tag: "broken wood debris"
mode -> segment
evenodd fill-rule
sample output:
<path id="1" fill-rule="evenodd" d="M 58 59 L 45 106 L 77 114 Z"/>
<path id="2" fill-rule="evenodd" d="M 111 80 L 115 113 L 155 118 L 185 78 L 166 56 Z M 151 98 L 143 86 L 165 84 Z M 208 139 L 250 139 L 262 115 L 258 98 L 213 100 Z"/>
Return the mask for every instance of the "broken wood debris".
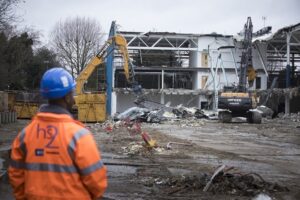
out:
<path id="1" fill-rule="evenodd" d="M 289 191 L 289 189 L 276 183 L 271 183 L 264 180 L 259 174 L 255 173 L 246 173 L 238 172 L 230 173 L 233 169 L 238 170 L 233 167 L 226 167 L 224 164 L 216 169 L 210 178 L 208 174 L 191 175 L 187 175 L 168 177 L 163 177 L 149 178 L 141 181 L 145 186 L 154 187 L 158 187 L 163 190 L 169 195 L 174 195 L 175 193 L 182 194 L 193 191 L 196 192 L 207 192 L 220 195 L 225 194 L 231 194 L 242 196 L 254 197 L 262 193 L 270 194 L 274 194 L 276 192 L 285 192 Z"/>
<path id="2" fill-rule="evenodd" d="M 218 168 L 217 169 L 210 179 L 209 181 L 204 188 L 203 191 L 206 192 L 209 188 L 212 182 L 217 175 L 219 175 L 219 173 L 220 173 L 224 170 L 226 166 L 224 165 L 223 165 Z"/>

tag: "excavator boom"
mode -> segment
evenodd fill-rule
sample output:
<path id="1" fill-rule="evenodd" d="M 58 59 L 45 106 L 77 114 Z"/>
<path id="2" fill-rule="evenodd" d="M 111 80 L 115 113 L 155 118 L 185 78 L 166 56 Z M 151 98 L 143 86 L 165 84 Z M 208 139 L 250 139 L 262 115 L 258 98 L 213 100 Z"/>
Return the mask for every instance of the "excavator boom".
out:
<path id="1" fill-rule="evenodd" d="M 123 36 L 119 35 L 115 35 L 107 40 L 95 57 L 93 57 L 84 69 L 77 78 L 76 93 L 76 104 L 78 111 L 78 120 L 86 122 L 93 122 L 104 121 L 106 117 L 106 97 L 105 93 L 88 93 L 84 92 L 84 85 L 97 67 L 101 64 L 105 62 L 105 57 L 115 50 L 108 47 L 113 44 L 119 51 L 123 58 L 123 67 L 125 75 L 127 81 L 132 87 L 134 92 L 140 92 L 141 88 L 137 83 L 134 78 L 134 71 L 133 66 L 129 58 L 129 55 L 127 49 L 127 44 L 126 40 Z"/>
<path id="2" fill-rule="evenodd" d="M 240 69 L 239 80 L 238 91 L 241 92 L 246 92 L 247 76 L 248 78 L 249 84 L 250 86 L 253 82 L 256 76 L 255 74 L 250 77 L 249 78 L 248 72 L 255 73 L 255 72 L 252 66 L 252 41 L 253 27 L 252 22 L 250 17 L 248 17 L 247 20 L 246 24 L 244 26 L 244 38 L 242 42 L 242 47 L 241 64 Z"/>
<path id="3" fill-rule="evenodd" d="M 123 36 L 119 35 L 117 35 L 108 39 L 102 47 L 95 57 L 93 57 L 87 65 L 79 75 L 76 80 L 77 81 L 76 92 L 77 95 L 82 94 L 83 92 L 84 85 L 85 83 L 94 71 L 98 65 L 99 65 L 104 62 L 104 58 L 112 52 L 107 52 L 108 49 L 110 45 L 115 44 L 122 56 L 124 61 L 123 67 L 126 79 L 131 85 L 134 81 L 134 76 L 130 74 L 133 74 L 132 65 L 130 61 L 129 56 L 127 49 L 127 44 L 126 40 Z"/>

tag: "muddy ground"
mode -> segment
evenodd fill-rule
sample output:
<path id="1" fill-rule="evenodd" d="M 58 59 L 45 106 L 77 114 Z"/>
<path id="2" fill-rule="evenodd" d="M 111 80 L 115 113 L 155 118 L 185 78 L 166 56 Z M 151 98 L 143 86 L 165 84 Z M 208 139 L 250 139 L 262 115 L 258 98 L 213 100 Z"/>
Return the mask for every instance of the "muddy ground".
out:
<path id="1" fill-rule="evenodd" d="M 252 199 L 259 194 L 264 194 L 274 199 L 300 199 L 300 124 L 287 119 L 278 119 L 270 120 L 264 119 L 262 124 L 247 124 L 241 119 L 229 124 L 221 124 L 216 121 L 201 119 L 186 119 L 178 121 L 166 122 L 162 124 L 142 124 L 142 130 L 150 134 L 157 142 L 157 147 L 152 149 L 147 147 L 140 135 L 128 130 L 128 125 L 115 124 L 111 132 L 106 124 L 87 124 L 92 131 L 102 153 L 102 157 L 108 169 L 109 186 L 103 199 L 243 199 Z M 28 121 L 18 121 L 15 125 L 0 125 L 0 148 L 9 145 L 16 134 Z M 10 187 L 7 178 L 3 177 L 0 184 L 0 193 L 1 199 L 13 199 Z M 216 169 L 224 164 L 225 169 L 215 178 L 206 192 L 202 192 Z"/>

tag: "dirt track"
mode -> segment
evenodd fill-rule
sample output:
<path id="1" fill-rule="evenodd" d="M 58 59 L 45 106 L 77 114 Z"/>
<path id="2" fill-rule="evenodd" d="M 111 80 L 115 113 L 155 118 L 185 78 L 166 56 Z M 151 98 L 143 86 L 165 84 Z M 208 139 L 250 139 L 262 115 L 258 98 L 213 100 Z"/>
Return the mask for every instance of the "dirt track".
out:
<path id="1" fill-rule="evenodd" d="M 94 135 L 101 149 L 103 159 L 108 169 L 109 186 L 104 199 L 249 199 L 262 192 L 275 199 L 300 199 L 300 134 L 299 123 L 286 120 L 274 119 L 276 120 L 264 120 L 262 124 L 252 125 L 238 121 L 230 124 L 222 124 L 215 121 L 201 120 L 183 120 L 178 122 L 159 124 L 142 124 L 142 129 L 148 132 L 158 142 L 158 149 L 147 149 L 140 135 L 130 133 L 125 127 L 121 126 L 108 133 L 103 130 L 103 124 L 88 124 Z M 13 126 L 0 127 L 2 145 L 9 143 L 18 130 L 24 125 L 24 120 Z M 227 169 L 232 166 L 224 175 L 217 177 L 207 192 L 202 191 L 205 185 L 217 167 L 225 163 Z M 5 199 L 12 199 L 11 190 L 6 180 L 2 180 L 0 194 Z M 169 145 L 168 142 L 178 142 Z"/>

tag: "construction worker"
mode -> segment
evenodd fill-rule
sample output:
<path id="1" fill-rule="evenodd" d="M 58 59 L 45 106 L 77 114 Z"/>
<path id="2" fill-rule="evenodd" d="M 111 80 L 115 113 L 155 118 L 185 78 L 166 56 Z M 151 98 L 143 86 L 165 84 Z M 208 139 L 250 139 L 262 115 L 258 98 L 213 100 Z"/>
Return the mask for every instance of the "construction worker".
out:
<path id="1" fill-rule="evenodd" d="M 85 200 L 96 199 L 102 196 L 107 186 L 106 168 L 103 164 L 99 151 L 91 133 L 84 125 L 72 118 L 70 111 L 74 103 L 73 90 L 76 84 L 73 78 L 67 71 L 62 68 L 52 68 L 45 73 L 42 78 L 40 91 L 43 97 L 48 98 L 48 104 L 41 106 L 38 113 L 33 118 L 31 122 L 21 131 L 12 144 L 11 160 L 11 164 L 8 171 L 10 182 L 13 188 L 15 199 L 20 200 L 24 199 L 33 200 L 76 199 Z"/>

